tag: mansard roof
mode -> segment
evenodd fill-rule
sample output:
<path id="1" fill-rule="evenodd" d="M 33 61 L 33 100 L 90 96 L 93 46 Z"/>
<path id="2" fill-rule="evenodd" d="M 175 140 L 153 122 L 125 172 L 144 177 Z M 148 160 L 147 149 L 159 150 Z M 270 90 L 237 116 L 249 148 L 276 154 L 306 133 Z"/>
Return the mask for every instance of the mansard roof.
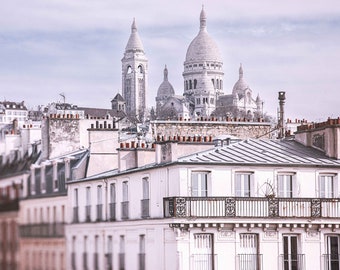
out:
<path id="1" fill-rule="evenodd" d="M 179 157 L 178 163 L 194 163 L 240 165 L 265 165 L 302 166 L 340 166 L 340 160 L 333 159 L 328 157 L 322 152 L 312 148 L 304 146 L 293 140 L 280 140 L 258 139 L 249 139 L 223 147 L 217 147 L 211 150 L 206 151 L 180 158 Z"/>

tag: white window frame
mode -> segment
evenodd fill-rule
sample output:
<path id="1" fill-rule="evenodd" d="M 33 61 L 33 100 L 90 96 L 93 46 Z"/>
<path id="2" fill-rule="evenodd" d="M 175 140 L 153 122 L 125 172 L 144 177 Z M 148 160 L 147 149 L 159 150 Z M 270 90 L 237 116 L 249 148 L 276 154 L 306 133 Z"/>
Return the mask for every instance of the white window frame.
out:
<path id="1" fill-rule="evenodd" d="M 234 181 L 235 189 L 235 196 L 238 197 L 249 197 L 254 196 L 254 173 L 252 172 L 246 172 L 239 171 L 235 172 L 235 177 Z"/>
<path id="2" fill-rule="evenodd" d="M 292 198 L 296 196 L 296 175 L 295 173 L 283 172 L 277 174 L 277 196 L 283 198 Z M 290 184 L 290 188 L 289 186 Z"/>
<path id="3" fill-rule="evenodd" d="M 318 181 L 319 195 L 320 198 L 335 198 L 337 197 L 338 189 L 337 187 L 338 183 L 337 174 L 333 173 L 320 173 L 318 177 Z"/>
<path id="4" fill-rule="evenodd" d="M 191 171 L 190 177 L 191 193 L 190 195 L 194 197 L 206 197 L 210 195 L 210 186 L 211 172 L 209 171 L 198 170 L 196 171 Z"/>

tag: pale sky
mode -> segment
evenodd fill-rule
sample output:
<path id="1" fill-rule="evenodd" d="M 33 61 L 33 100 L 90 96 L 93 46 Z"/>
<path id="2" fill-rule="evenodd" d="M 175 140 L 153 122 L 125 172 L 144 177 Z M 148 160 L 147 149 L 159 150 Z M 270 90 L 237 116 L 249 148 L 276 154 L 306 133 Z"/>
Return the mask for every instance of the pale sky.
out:
<path id="1" fill-rule="evenodd" d="M 188 46 L 199 30 L 199 16 L 203 3 L 207 16 L 207 29 L 219 46 L 224 62 L 224 92 L 229 95 L 237 79 L 239 64 L 243 65 L 245 79 L 255 95 L 259 94 L 264 101 L 264 111 L 276 117 L 278 102 L 278 91 L 286 91 L 286 118 L 304 118 L 311 121 L 323 121 L 330 117 L 337 118 L 340 114 L 340 0 L 287 0 L 283 1 L 269 0 L 236 1 L 222 0 L 174 0 L 170 1 L 152 0 L 139 1 L 131 0 L 118 1 L 100 0 L 96 1 L 90 0 L 0 0 L 0 100 L 23 101 L 30 107 L 61 101 L 60 93 L 66 94 L 66 102 L 82 106 L 110 108 L 110 102 L 117 92 L 121 92 L 121 60 L 130 34 L 132 19 L 136 19 L 137 26 L 149 63 L 149 88 L 147 94 L 147 107 L 155 106 L 155 98 L 157 90 L 163 79 L 164 64 L 168 66 L 169 80 L 174 87 L 177 95 L 183 95 L 183 64 Z"/>

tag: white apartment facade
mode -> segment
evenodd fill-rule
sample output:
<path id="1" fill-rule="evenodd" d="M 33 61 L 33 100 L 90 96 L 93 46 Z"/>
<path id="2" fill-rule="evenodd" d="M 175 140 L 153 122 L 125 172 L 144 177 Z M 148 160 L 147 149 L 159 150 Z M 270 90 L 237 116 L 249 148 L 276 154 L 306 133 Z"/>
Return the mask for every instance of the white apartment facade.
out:
<path id="1" fill-rule="evenodd" d="M 188 269 L 192 270 L 205 269 L 250 269 L 272 270 L 339 269 L 340 217 L 339 183 L 340 160 L 328 157 L 325 153 L 288 140 L 280 141 L 252 139 L 181 157 L 175 156 L 186 146 L 174 141 L 159 142 L 156 146 L 154 163 L 139 166 L 122 168 L 87 178 L 68 182 L 69 214 L 72 223 L 66 226 L 67 269 Z"/>

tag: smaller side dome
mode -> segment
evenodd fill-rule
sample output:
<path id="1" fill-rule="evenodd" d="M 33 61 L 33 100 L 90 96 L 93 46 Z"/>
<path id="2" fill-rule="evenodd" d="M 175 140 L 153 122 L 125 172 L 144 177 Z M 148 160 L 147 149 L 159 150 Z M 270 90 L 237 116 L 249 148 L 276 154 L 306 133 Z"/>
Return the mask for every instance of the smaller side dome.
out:
<path id="1" fill-rule="evenodd" d="M 157 98 L 171 97 L 175 95 L 175 92 L 173 87 L 169 81 L 168 80 L 168 70 L 166 65 L 165 64 L 164 73 L 164 77 L 163 81 L 159 87 L 157 93 Z"/>
<path id="2" fill-rule="evenodd" d="M 245 81 L 243 77 L 243 69 L 242 64 L 240 64 L 239 73 L 239 78 L 237 82 L 235 84 L 233 88 L 232 94 L 235 95 L 239 94 L 244 95 L 245 95 L 245 90 L 249 89 L 251 91 L 248 84 Z"/>

